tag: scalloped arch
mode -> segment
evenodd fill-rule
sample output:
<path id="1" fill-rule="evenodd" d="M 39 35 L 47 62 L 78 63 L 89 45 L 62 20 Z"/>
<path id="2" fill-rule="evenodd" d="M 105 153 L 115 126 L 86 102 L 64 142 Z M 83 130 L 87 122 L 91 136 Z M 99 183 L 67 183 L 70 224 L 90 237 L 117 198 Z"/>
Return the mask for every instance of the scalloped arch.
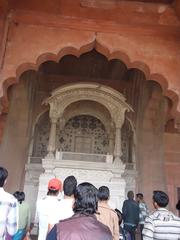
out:
<path id="1" fill-rule="evenodd" d="M 46 61 L 50 61 L 59 62 L 60 59 L 66 55 L 73 55 L 80 58 L 81 55 L 94 49 L 107 58 L 108 60 L 117 59 L 121 60 L 126 65 L 128 69 L 130 68 L 134 68 L 138 69 L 144 73 L 147 80 L 153 80 L 160 84 L 163 90 L 163 94 L 172 100 L 173 104 L 172 115 L 179 115 L 179 112 L 177 112 L 177 108 L 179 97 L 177 93 L 171 89 L 168 89 L 168 82 L 166 78 L 162 75 L 157 73 L 151 73 L 150 67 L 142 61 L 131 61 L 130 57 L 126 53 L 119 51 L 110 52 L 110 50 L 106 47 L 101 44 L 96 40 L 92 42 L 84 45 L 79 48 L 76 48 L 72 46 L 68 46 L 63 48 L 57 53 L 45 52 L 47 53 L 40 54 L 37 58 L 35 63 L 24 63 L 20 64 L 16 71 L 16 76 L 6 79 L 3 83 L 2 90 L 3 88 L 3 96 L 1 99 L 1 103 L 3 107 L 3 112 L 8 112 L 8 105 L 7 88 L 14 84 L 17 84 L 22 73 L 26 71 L 31 70 L 38 71 L 40 65 Z"/>

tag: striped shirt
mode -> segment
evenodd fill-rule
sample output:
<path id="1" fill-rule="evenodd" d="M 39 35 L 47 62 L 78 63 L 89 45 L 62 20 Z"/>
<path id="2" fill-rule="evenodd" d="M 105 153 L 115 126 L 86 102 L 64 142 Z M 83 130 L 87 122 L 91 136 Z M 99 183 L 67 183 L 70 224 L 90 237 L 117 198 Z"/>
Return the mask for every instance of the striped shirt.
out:
<path id="1" fill-rule="evenodd" d="M 17 207 L 17 200 L 10 194 L 6 192 L 5 192 L 3 188 L 0 188 L 0 240 L 5 240 L 6 238 L 6 234 L 13 235 L 16 233 L 17 229 L 17 220 L 18 216 Z"/>
<path id="2" fill-rule="evenodd" d="M 153 213 L 153 214 L 146 218 L 144 227 L 143 232 L 143 240 L 180 240 L 180 218 L 177 217 L 172 213 L 166 209 L 164 208 L 160 208 Z"/>

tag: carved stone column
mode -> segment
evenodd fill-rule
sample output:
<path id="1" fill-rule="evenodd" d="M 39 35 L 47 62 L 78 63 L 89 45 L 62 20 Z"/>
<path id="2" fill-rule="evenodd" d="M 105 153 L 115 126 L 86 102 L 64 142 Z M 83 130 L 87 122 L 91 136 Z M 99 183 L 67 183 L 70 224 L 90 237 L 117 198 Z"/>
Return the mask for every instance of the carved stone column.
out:
<path id="1" fill-rule="evenodd" d="M 52 117 L 51 120 L 51 125 L 49 138 L 48 149 L 47 147 L 48 153 L 47 158 L 54 158 L 54 153 L 56 149 L 56 132 L 57 122 L 58 118 Z"/>
<path id="2" fill-rule="evenodd" d="M 109 147 L 108 151 L 110 155 L 112 154 L 113 156 L 114 146 L 114 135 L 112 131 L 109 133 Z"/>
<path id="3" fill-rule="evenodd" d="M 121 128 L 119 127 L 117 127 L 115 133 L 115 146 L 114 151 L 115 161 L 116 163 L 121 161 L 120 156 L 121 158 L 122 153 L 121 148 Z"/>
<path id="4" fill-rule="evenodd" d="M 121 130 L 124 120 L 124 112 L 119 112 L 121 113 L 117 113 L 115 120 L 116 129 L 115 130 L 115 143 L 114 154 L 115 158 L 114 163 L 117 164 L 123 165 L 121 158 L 120 158 L 122 154 L 121 145 Z"/>

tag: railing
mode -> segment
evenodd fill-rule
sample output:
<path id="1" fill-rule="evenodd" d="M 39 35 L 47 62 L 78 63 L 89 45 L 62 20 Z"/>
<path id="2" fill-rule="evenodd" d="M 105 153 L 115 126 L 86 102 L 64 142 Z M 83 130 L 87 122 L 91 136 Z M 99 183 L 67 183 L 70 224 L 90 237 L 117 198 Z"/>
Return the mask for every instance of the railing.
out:
<path id="1" fill-rule="evenodd" d="M 98 154 L 85 153 L 71 152 L 62 152 L 56 151 L 55 157 L 54 160 L 57 161 L 65 160 L 76 161 L 92 162 L 107 163 L 113 163 L 113 157 L 112 155 Z M 29 163 L 42 163 L 42 157 L 31 157 L 30 155 L 29 159 Z M 126 167 L 124 167 L 128 170 L 134 170 L 135 168 L 135 164 L 133 163 L 125 163 Z"/>
<path id="2" fill-rule="evenodd" d="M 112 155 L 98 154 L 85 153 L 71 152 L 62 152 L 56 151 L 54 159 L 56 161 L 66 160 L 75 161 L 95 162 L 103 162 L 112 163 L 113 161 L 113 157 Z M 30 156 L 28 162 L 31 163 L 42 163 L 42 157 L 35 157 Z"/>
<path id="3" fill-rule="evenodd" d="M 28 163 L 34 163 L 39 164 L 40 163 L 41 165 L 42 161 L 42 157 L 35 157 L 29 156 L 28 161 Z"/>
<path id="4" fill-rule="evenodd" d="M 82 153 L 72 152 L 60 152 L 60 157 L 62 157 L 56 160 L 68 160 L 79 161 L 96 162 L 106 162 L 106 159 L 107 155 L 99 154 Z"/>

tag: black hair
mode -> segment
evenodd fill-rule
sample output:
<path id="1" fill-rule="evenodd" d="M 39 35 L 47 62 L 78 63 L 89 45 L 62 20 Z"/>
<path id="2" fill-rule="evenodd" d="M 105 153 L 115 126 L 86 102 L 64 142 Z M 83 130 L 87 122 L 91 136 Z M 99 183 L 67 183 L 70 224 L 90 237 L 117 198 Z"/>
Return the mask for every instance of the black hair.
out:
<path id="1" fill-rule="evenodd" d="M 180 199 L 179 199 L 176 205 L 176 209 L 180 211 Z"/>
<path id="2" fill-rule="evenodd" d="M 8 175 L 8 172 L 6 168 L 0 167 L 0 187 L 3 187 L 6 179 L 7 179 Z"/>
<path id="3" fill-rule="evenodd" d="M 25 200 L 25 193 L 23 192 L 17 191 L 13 194 L 14 196 L 18 201 L 20 204 Z"/>
<path id="4" fill-rule="evenodd" d="M 134 198 L 134 192 L 132 191 L 128 191 L 127 195 L 128 199 L 133 200 Z"/>
<path id="5" fill-rule="evenodd" d="M 123 217 L 122 219 L 122 214 L 120 210 L 116 208 L 115 210 L 117 214 L 118 218 L 119 226 L 121 225 L 122 221 Z"/>
<path id="6" fill-rule="evenodd" d="M 64 193 L 66 196 L 70 196 L 74 195 L 76 189 L 77 183 L 77 181 L 75 177 L 73 176 L 69 176 L 64 180 L 63 185 L 63 189 Z"/>
<path id="7" fill-rule="evenodd" d="M 142 201 L 143 197 L 143 194 L 141 193 L 137 193 L 136 196 L 137 197 L 141 199 Z"/>
<path id="8" fill-rule="evenodd" d="M 101 186 L 98 190 L 98 199 L 101 201 L 105 200 L 104 201 L 109 199 L 110 193 L 109 188 L 106 186 Z"/>
<path id="9" fill-rule="evenodd" d="M 47 195 L 53 196 L 57 196 L 59 192 L 59 190 L 52 189 L 48 189 Z"/>
<path id="10" fill-rule="evenodd" d="M 97 191 L 96 187 L 93 185 L 87 182 L 85 182 L 80 184 L 79 184 L 76 189 L 74 196 L 75 197 L 75 201 L 73 209 L 75 213 L 79 213 L 87 215 L 90 215 L 96 213 L 98 204 Z"/>
<path id="11" fill-rule="evenodd" d="M 159 207 L 165 207 L 167 206 L 169 202 L 169 198 L 167 194 L 165 192 L 161 191 L 153 191 L 153 201 L 156 202 Z"/>

